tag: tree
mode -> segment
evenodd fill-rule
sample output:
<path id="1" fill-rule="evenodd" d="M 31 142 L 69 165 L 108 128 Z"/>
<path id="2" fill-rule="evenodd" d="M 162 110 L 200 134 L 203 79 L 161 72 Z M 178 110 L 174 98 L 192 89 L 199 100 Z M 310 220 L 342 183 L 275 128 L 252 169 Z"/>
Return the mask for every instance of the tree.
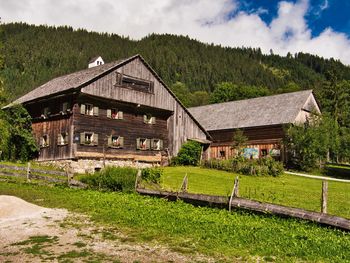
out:
<path id="1" fill-rule="evenodd" d="M 247 140 L 248 142 L 248 137 L 245 136 L 242 130 L 238 129 L 233 133 L 233 135 L 231 149 L 234 149 L 238 156 L 241 156 L 243 152 L 243 149 L 246 144 Z"/>
<path id="2" fill-rule="evenodd" d="M 4 132 L 7 132 L 9 135 L 6 141 L 4 140 L 1 144 L 5 146 L 7 143 L 7 147 L 4 150 L 4 154 L 2 158 L 14 161 L 17 160 L 26 161 L 32 159 L 36 157 L 38 153 L 38 147 L 32 133 L 31 118 L 25 108 L 21 104 L 16 104 L 2 112 L 1 120 L 5 125 Z"/>
<path id="3" fill-rule="evenodd" d="M 188 89 L 184 83 L 178 81 L 171 86 L 171 90 L 175 93 L 176 97 L 187 107 L 189 106 L 191 101 L 190 98 L 190 93 Z"/>

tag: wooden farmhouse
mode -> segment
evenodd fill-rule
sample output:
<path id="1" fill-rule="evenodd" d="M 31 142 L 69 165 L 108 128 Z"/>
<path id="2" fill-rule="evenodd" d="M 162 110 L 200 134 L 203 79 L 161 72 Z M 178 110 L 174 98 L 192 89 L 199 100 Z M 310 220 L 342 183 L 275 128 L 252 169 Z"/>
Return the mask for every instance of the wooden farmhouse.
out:
<path id="1" fill-rule="evenodd" d="M 212 137 L 212 142 L 208 154 L 210 158 L 227 159 L 234 156 L 235 152 L 232 148 L 234 132 L 238 129 L 242 130 L 244 135 L 248 138 L 247 144 L 244 149 L 244 155 L 248 158 L 257 158 L 269 155 L 278 160 L 286 161 L 285 149 L 283 149 L 282 140 L 285 134 L 284 127 L 289 124 L 304 123 L 313 111 L 320 113 L 320 109 L 311 89 L 303 91 L 236 101 L 215 104 L 197 107 L 189 108 L 189 110 L 195 118 L 199 121 Z"/>
<path id="2" fill-rule="evenodd" d="M 32 117 L 32 124 L 35 137 L 40 147 L 39 161 L 86 160 L 82 165 L 91 164 L 92 160 L 126 161 L 134 163 L 160 163 L 177 154 L 182 144 L 190 139 L 199 141 L 208 146 L 210 137 L 205 130 L 175 96 L 157 74 L 145 61 L 139 54 L 129 58 L 110 63 L 104 64 L 102 58 L 96 57 L 97 61 L 90 61 L 90 68 L 64 76 L 58 77 L 44 84 L 13 102 L 23 104 Z"/>

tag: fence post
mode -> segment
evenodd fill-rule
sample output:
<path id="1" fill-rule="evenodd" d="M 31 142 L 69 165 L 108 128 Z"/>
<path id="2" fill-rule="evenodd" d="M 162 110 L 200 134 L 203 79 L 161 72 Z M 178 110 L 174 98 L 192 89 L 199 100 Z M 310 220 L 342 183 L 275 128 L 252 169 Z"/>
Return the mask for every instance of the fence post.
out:
<path id="1" fill-rule="evenodd" d="M 27 167 L 27 181 L 30 181 L 30 173 L 31 173 L 30 169 L 31 165 L 30 162 L 28 162 Z"/>
<path id="2" fill-rule="evenodd" d="M 239 180 L 238 175 L 235 179 L 234 184 L 231 195 L 229 201 L 229 210 L 231 213 L 231 205 L 233 198 L 234 197 L 238 197 L 239 193 Z"/>
<path id="3" fill-rule="evenodd" d="M 141 178 L 141 169 L 139 169 L 136 176 L 135 185 L 135 191 L 137 192 L 138 187 L 140 178 Z"/>
<path id="4" fill-rule="evenodd" d="M 327 204 L 328 188 L 328 183 L 327 181 L 323 181 L 322 184 L 322 194 L 321 203 L 322 201 L 321 206 L 321 213 L 327 213 Z"/>
<path id="5" fill-rule="evenodd" d="M 183 179 L 182 184 L 180 190 L 181 192 L 185 192 L 186 193 L 188 189 L 188 181 L 187 172 L 185 176 Z"/>

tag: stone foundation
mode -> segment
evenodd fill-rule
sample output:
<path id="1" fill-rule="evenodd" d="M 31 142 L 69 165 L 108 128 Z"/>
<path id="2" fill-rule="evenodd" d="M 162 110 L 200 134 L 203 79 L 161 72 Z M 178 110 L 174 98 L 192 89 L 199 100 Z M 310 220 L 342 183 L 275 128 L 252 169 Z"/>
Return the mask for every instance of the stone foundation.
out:
<path id="1" fill-rule="evenodd" d="M 59 168 L 67 170 L 67 172 L 71 174 L 76 173 L 93 173 L 103 168 L 104 167 L 103 160 L 83 159 L 77 160 L 65 160 L 49 161 L 39 162 L 41 163 L 55 166 Z M 105 160 L 105 166 L 128 167 L 133 167 L 139 169 L 157 166 L 159 166 L 159 164 L 141 162 L 128 160 Z"/>

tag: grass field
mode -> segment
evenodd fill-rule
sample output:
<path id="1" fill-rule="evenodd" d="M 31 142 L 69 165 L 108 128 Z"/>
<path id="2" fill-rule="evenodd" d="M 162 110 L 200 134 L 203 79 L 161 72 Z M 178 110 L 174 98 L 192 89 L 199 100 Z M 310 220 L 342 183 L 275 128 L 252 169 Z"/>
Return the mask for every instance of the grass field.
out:
<path id="1" fill-rule="evenodd" d="M 279 177 L 260 177 L 239 175 L 240 187 L 240 196 L 256 200 L 306 209 L 314 211 L 320 211 L 320 202 L 322 181 L 317 179 L 312 179 L 284 174 Z M 232 190 L 234 179 L 237 175 L 232 173 L 211 169 L 207 169 L 196 167 L 165 167 L 162 179 L 162 188 L 169 190 L 178 191 L 181 185 L 184 176 L 188 174 L 188 180 L 189 192 L 216 195 L 230 196 Z M 334 182 L 330 181 L 328 186 L 329 190 L 328 195 L 328 213 L 345 217 L 350 219 L 350 183 Z"/>
<path id="2" fill-rule="evenodd" d="M 292 219 L 284 219 L 267 215 L 260 215 L 239 211 L 231 213 L 225 210 L 206 208 L 197 208 L 182 202 L 171 202 L 161 199 L 141 196 L 134 194 L 100 192 L 96 191 L 71 189 L 63 187 L 51 187 L 14 181 L 0 180 L 0 194 L 14 195 L 42 206 L 63 208 L 88 215 L 97 224 L 106 225 L 124 233 L 134 242 L 146 242 L 150 244 L 163 244 L 175 251 L 180 251 L 184 253 L 202 253 L 206 255 L 215 257 L 216 261 L 228 262 L 243 261 L 257 262 L 263 260 L 281 262 L 311 261 L 316 262 L 345 262 L 350 259 L 350 235 L 342 231 L 319 226 L 313 223 Z M 221 191 L 226 191 L 224 187 Z"/>

